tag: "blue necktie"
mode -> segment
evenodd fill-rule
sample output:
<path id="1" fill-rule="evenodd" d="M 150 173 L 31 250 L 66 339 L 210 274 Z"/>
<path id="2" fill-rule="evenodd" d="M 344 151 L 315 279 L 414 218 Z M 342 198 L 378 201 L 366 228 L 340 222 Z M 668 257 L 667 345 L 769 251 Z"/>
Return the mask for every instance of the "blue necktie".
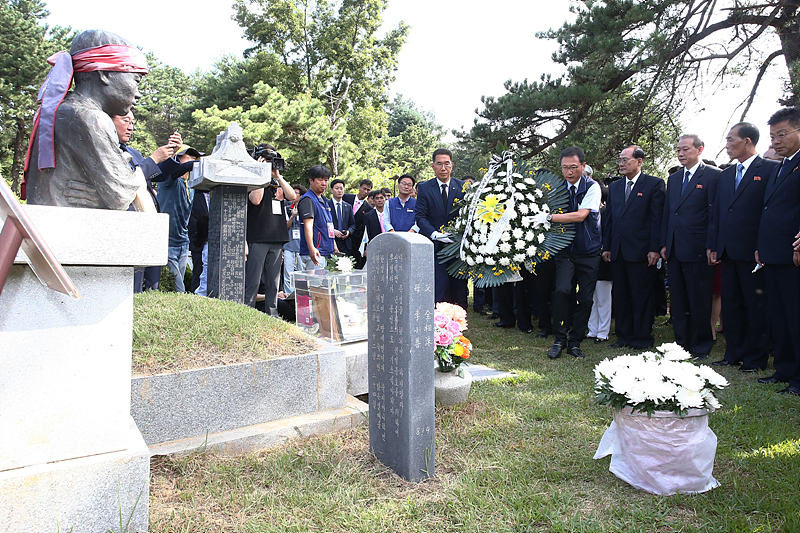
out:
<path id="1" fill-rule="evenodd" d="M 337 224 L 339 230 L 341 231 L 342 227 L 342 219 L 341 202 L 337 202 L 336 204 Z"/>
<path id="2" fill-rule="evenodd" d="M 682 184 L 681 191 L 682 195 L 687 185 L 691 178 L 691 174 L 687 168 L 685 172 L 684 178 Z"/>
<path id="3" fill-rule="evenodd" d="M 737 171 L 735 181 L 735 186 L 734 190 L 736 191 L 738 188 L 743 177 L 744 169 L 744 168 L 743 164 L 739 163 L 737 166 Z"/>

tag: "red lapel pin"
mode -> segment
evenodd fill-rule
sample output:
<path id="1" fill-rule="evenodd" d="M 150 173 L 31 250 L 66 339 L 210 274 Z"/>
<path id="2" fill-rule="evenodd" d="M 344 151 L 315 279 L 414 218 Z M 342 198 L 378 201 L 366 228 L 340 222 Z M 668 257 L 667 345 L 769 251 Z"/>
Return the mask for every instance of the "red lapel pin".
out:
<path id="1" fill-rule="evenodd" d="M 761 177 L 760 176 L 756 176 L 752 179 L 755 181 L 761 181 Z"/>
<path id="2" fill-rule="evenodd" d="M 701 189 L 703 188 L 702 184 L 697 184 L 696 187 L 697 189 Z"/>
<path id="3" fill-rule="evenodd" d="M 643 193 L 639 192 L 638 194 L 637 192 L 637 196 L 641 196 L 639 197 L 643 196 Z"/>

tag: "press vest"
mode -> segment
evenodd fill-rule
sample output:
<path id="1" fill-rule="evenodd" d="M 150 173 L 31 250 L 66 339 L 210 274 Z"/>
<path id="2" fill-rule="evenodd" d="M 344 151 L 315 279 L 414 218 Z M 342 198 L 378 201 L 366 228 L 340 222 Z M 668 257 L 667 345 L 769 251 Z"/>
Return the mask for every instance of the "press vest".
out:
<path id="1" fill-rule="evenodd" d="M 307 197 L 311 199 L 314 210 L 312 237 L 314 245 L 322 256 L 329 256 L 333 254 L 334 250 L 334 239 L 328 236 L 328 223 L 332 223 L 332 218 L 329 207 L 325 202 L 325 200 L 318 197 L 309 189 L 301 199 Z M 300 255 L 310 256 L 310 254 L 303 231 L 300 241 Z"/>
<path id="2" fill-rule="evenodd" d="M 415 208 L 416 200 L 410 196 L 403 207 L 399 198 L 395 197 L 390 199 L 387 205 L 389 212 L 391 224 L 395 231 L 408 231 L 415 225 Z"/>

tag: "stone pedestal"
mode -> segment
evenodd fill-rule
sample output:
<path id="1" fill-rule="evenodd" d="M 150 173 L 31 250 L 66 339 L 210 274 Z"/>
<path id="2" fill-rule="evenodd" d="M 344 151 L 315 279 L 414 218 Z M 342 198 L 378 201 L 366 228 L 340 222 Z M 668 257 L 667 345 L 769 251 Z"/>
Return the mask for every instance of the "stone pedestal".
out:
<path id="1" fill-rule="evenodd" d="M 133 266 L 155 266 L 167 263 L 168 215 L 39 206 L 25 206 L 26 211 L 83 296 L 78 301 L 43 287 L 19 253 L 0 299 L 0 531 L 62 531 L 103 532 L 120 529 L 119 516 L 132 517 L 133 531 L 146 531 L 149 483 L 149 453 L 130 415 L 130 392 L 133 295 Z"/>

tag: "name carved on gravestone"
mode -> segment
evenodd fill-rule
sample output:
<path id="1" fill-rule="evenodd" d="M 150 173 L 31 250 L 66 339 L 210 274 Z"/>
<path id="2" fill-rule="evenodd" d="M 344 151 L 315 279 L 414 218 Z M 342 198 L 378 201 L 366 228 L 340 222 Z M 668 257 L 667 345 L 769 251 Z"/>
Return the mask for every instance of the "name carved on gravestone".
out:
<path id="1" fill-rule="evenodd" d="M 401 232 L 380 234 L 370 244 L 370 255 L 368 263 L 369 311 L 369 360 L 368 364 L 370 449 L 381 461 L 406 480 L 418 482 L 434 476 L 435 440 L 433 358 L 434 349 L 433 336 L 433 246 L 429 240 L 419 235 Z"/>
<path id="2" fill-rule="evenodd" d="M 188 185 L 198 191 L 211 191 L 209 207 L 208 276 L 208 296 L 243 303 L 244 298 L 245 251 L 247 192 L 266 186 L 271 180 L 271 163 L 259 163 L 251 158 L 244 145 L 241 127 L 235 122 L 217 136 L 217 144 L 212 154 L 199 160 L 192 171 Z"/>

